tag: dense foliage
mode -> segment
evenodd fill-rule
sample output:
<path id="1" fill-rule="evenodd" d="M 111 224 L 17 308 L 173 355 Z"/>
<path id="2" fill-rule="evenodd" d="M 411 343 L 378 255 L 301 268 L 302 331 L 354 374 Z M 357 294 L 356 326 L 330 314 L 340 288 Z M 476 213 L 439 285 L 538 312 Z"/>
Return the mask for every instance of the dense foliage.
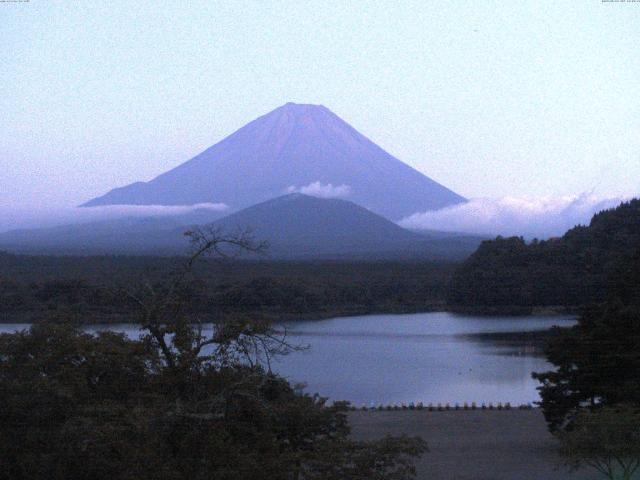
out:
<path id="1" fill-rule="evenodd" d="M 211 237 L 193 234 L 195 250 L 184 268 L 166 276 L 162 283 L 140 285 L 120 292 L 134 304 L 142 335 L 137 341 L 109 331 L 92 335 L 69 323 L 36 322 L 28 331 L 0 335 L 0 480 L 88 480 L 151 479 L 158 480 L 253 479 L 296 480 L 381 479 L 398 480 L 411 478 L 415 474 L 412 459 L 427 450 L 421 438 L 389 437 L 369 443 L 350 439 L 345 404 L 328 405 L 324 399 L 299 393 L 284 379 L 270 372 L 270 357 L 297 348 L 276 335 L 265 322 L 229 317 L 205 330 L 187 308 L 192 298 L 188 287 L 194 260 L 223 244 L 234 244 L 246 249 L 253 248 L 246 239 Z"/>
<path id="2" fill-rule="evenodd" d="M 618 301 L 613 301 L 603 305 L 591 307 L 580 317 L 577 325 L 565 332 L 561 332 L 550 343 L 547 349 L 547 358 L 556 367 L 554 371 L 533 374 L 542 384 L 540 391 L 543 411 L 551 429 L 555 430 L 567 427 L 578 413 L 584 409 L 593 409 L 625 403 L 630 403 L 640 406 L 640 309 L 634 305 L 624 305 Z"/>
<path id="3" fill-rule="evenodd" d="M 533 374 L 542 384 L 540 389 L 543 410 L 552 430 L 570 426 L 573 418 L 585 408 L 590 409 L 629 403 L 640 406 L 640 239 L 636 244 L 636 252 L 616 261 L 616 275 L 610 279 L 598 298 L 605 297 L 604 301 L 583 308 L 577 324 L 569 330 L 559 330 L 547 347 L 547 358 L 557 369 L 553 371 Z"/>
<path id="4" fill-rule="evenodd" d="M 574 276 L 560 277 L 560 294 L 571 284 L 578 293 L 572 298 L 575 305 L 591 303 L 582 309 L 577 325 L 567 330 L 558 330 L 551 338 L 546 349 L 547 358 L 555 366 L 555 370 L 532 374 L 540 383 L 541 406 L 550 429 L 561 441 L 563 455 L 573 466 L 590 465 L 608 478 L 631 479 L 640 463 L 640 203 L 635 200 L 616 209 L 596 215 L 588 227 L 571 230 L 558 242 L 559 248 L 575 248 L 569 254 Z M 533 270 L 548 261 L 550 257 L 542 255 L 536 262 L 527 266 Z M 539 245 L 521 246 L 523 250 L 544 251 Z M 544 296 L 534 301 L 547 301 L 551 296 Z M 558 265 L 566 266 L 559 257 Z M 545 285 L 550 281 L 537 279 Z"/>
<path id="5" fill-rule="evenodd" d="M 195 279 L 184 287 L 190 295 L 189 309 L 202 320 L 213 320 L 215 316 L 235 313 L 267 315 L 272 319 L 292 319 L 378 312 L 411 312 L 442 307 L 454 264 L 421 262 L 312 262 L 222 261 L 205 259 L 195 267 Z M 0 253 L 0 322 L 37 321 L 42 318 L 42 312 L 73 314 L 95 322 L 132 321 L 136 307 L 129 297 L 120 294 L 123 286 L 144 282 L 161 283 L 166 272 L 181 264 L 185 259 L 177 258 L 109 256 L 87 257 L 20 256 Z"/>
<path id="6" fill-rule="evenodd" d="M 214 354 L 198 359 L 192 354 L 198 341 L 192 331 L 179 333 L 169 345 L 176 357 L 171 363 L 155 346 L 151 335 L 135 342 L 110 331 L 91 336 L 70 325 L 40 324 L 20 333 L 0 335 L 0 480 L 75 479 L 80 480 L 155 479 L 362 479 L 366 478 L 403 479 L 412 477 L 411 457 L 424 452 L 424 442 L 414 438 L 389 438 L 369 443 L 350 440 L 344 405 L 326 405 L 323 399 L 297 393 L 286 381 L 257 366 L 242 365 L 233 359 L 239 345 L 235 334 L 223 341 Z"/>
<path id="7" fill-rule="evenodd" d="M 606 294 L 627 271 L 629 263 L 640 253 L 640 200 L 636 199 L 595 215 L 588 226 L 579 226 L 570 230 L 562 237 L 528 243 L 522 238 L 515 237 L 483 242 L 476 252 L 458 268 L 453 277 L 448 300 L 451 305 L 462 307 L 482 307 L 486 309 L 526 309 L 533 306 L 554 306 L 577 307 L 603 301 Z M 628 293 L 638 296 L 638 291 Z"/>

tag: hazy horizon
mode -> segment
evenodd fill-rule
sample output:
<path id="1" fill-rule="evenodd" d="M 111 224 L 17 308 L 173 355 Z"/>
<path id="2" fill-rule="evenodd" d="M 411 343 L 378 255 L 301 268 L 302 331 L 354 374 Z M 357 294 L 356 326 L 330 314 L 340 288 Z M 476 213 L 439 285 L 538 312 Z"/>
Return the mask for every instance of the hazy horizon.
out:
<path id="1" fill-rule="evenodd" d="M 259 116 L 287 102 L 323 104 L 391 154 L 473 202 L 435 214 L 417 211 L 402 224 L 416 228 L 464 229 L 477 233 L 509 233 L 533 223 L 532 234 L 550 225 L 556 230 L 574 222 L 586 222 L 594 211 L 640 193 L 640 93 L 636 84 L 640 74 L 640 57 L 634 48 L 640 38 L 640 6 L 631 3 L 583 2 L 499 2 L 434 4 L 412 1 L 389 4 L 328 2 L 302 5 L 295 2 L 264 2 L 240 8 L 223 2 L 195 2 L 189 5 L 121 2 L 83 4 L 30 2 L 0 5 L 1 38 L 6 52 L 0 60 L 0 78 L 10 93 L 0 98 L 0 231 L 77 220 L 74 206 L 122 185 L 150 179 L 182 163 Z M 82 212 L 82 219 L 102 215 Z"/>

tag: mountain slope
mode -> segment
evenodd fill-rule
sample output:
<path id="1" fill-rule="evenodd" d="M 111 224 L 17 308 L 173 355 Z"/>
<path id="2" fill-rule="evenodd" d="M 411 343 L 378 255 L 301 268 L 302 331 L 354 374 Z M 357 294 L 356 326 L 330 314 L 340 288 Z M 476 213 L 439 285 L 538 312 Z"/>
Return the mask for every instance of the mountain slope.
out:
<path id="1" fill-rule="evenodd" d="M 451 286 L 449 301 L 452 305 L 467 307 L 482 307 L 501 309 L 512 307 L 525 308 L 535 306 L 563 306 L 574 307 L 602 301 L 606 295 L 616 295 L 628 303 L 633 302 L 640 303 L 640 208 L 640 200 L 636 199 L 612 209 L 595 214 L 588 226 L 578 226 L 566 232 L 564 237 L 526 243 L 521 237 L 501 238 L 485 242 L 460 267 L 455 274 Z"/>
<path id="2" fill-rule="evenodd" d="M 229 234 L 242 230 L 251 230 L 255 239 L 269 243 L 268 257 L 275 259 L 355 259 L 415 258 L 430 259 L 463 259 L 475 249 L 482 239 L 438 232 L 419 234 L 406 230 L 378 215 L 349 201 L 337 199 L 324 199 L 295 193 L 279 197 L 242 210 L 210 223 L 211 227 Z M 186 252 L 188 246 L 183 232 L 193 225 L 176 224 L 176 219 L 168 218 L 128 219 L 38 230 L 9 232 L 0 235 L 0 248 L 16 252 L 83 253 L 179 254 Z"/>
<path id="3" fill-rule="evenodd" d="M 430 234 L 418 234 L 405 229 L 370 211 L 352 202 L 339 199 L 323 199 L 296 193 L 272 199 L 227 216 L 213 223 L 213 227 L 228 232 L 250 229 L 255 238 L 269 243 L 268 255 L 273 258 L 358 258 L 367 259 L 400 258 L 463 259 L 479 246 L 481 238 L 436 232 Z"/>
<path id="4" fill-rule="evenodd" d="M 89 201 L 84 206 L 119 204 L 145 204 L 178 205 L 210 202 L 227 204 L 235 211 L 292 191 L 317 194 L 324 197 L 338 196 L 351 200 L 391 220 L 398 220 L 415 212 L 436 209 L 465 201 L 462 197 L 434 181 L 390 155 L 323 106 L 289 103 L 251 122 L 223 140 L 190 160 L 148 182 L 139 182 L 110 191 L 105 195 Z"/>
<path id="5" fill-rule="evenodd" d="M 338 199 L 322 199 L 295 193 L 273 199 L 248 208 L 217 221 L 212 224 L 226 231 L 250 229 L 256 238 L 267 241 L 271 245 L 270 252 L 274 255 L 320 255 L 330 253 L 340 253 L 401 251 L 407 248 L 413 248 L 422 243 L 423 238 L 351 202 Z"/>
<path id="6" fill-rule="evenodd" d="M 209 223 L 221 217 L 221 213 L 204 209 L 180 215 L 149 217 L 129 217 L 36 229 L 23 229 L 0 233 L 0 247 L 16 252 L 29 253 L 85 254 L 136 253 L 172 253 L 183 252 L 186 247 L 182 232 L 196 224 Z"/>

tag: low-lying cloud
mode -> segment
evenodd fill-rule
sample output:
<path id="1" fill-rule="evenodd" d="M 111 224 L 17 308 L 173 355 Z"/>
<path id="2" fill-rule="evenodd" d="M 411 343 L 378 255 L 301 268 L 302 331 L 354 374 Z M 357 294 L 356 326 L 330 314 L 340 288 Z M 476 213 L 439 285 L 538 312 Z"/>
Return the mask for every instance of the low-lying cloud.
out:
<path id="1" fill-rule="evenodd" d="M 291 186 L 287 188 L 287 193 L 300 193 L 321 198 L 343 198 L 349 196 L 351 193 L 351 187 L 344 184 L 335 186 L 331 183 L 326 184 L 316 181 L 302 187 Z"/>
<path id="2" fill-rule="evenodd" d="M 20 208 L 20 207 L 0 209 L 0 232 L 17 229 L 48 227 L 67 224 L 81 223 L 129 217 L 153 217 L 181 215 L 198 210 L 208 210 L 214 212 L 225 212 L 229 207 L 223 203 L 200 203 L 202 204 L 169 206 L 159 205 L 112 205 L 104 206 L 48 209 L 44 208 Z"/>
<path id="3" fill-rule="evenodd" d="M 140 216 L 144 217 L 153 216 L 162 216 L 179 215 L 198 210 L 225 211 L 230 207 L 224 203 L 202 203 L 191 205 L 112 205 L 93 207 L 85 207 L 74 209 L 77 211 L 87 211 L 87 215 L 96 215 L 103 218 L 129 216 Z"/>
<path id="4" fill-rule="evenodd" d="M 438 210 L 414 214 L 400 221 L 400 225 L 406 228 L 421 230 L 425 229 L 462 232 L 487 235 L 520 236 L 527 238 L 547 238 L 564 234 L 567 230 L 579 224 L 588 224 L 592 216 L 599 211 L 614 207 L 626 199 L 622 197 L 613 197 L 605 198 L 590 194 L 584 194 L 577 196 L 526 198 L 509 197 L 497 198 L 477 198 L 465 203 Z"/>

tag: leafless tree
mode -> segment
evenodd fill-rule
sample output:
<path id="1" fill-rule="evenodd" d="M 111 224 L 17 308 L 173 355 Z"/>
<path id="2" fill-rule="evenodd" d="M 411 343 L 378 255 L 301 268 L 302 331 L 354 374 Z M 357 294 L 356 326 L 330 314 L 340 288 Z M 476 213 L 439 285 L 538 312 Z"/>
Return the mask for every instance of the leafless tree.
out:
<path id="1" fill-rule="evenodd" d="M 217 228 L 207 226 L 195 228 L 185 233 L 190 242 L 190 253 L 183 265 L 168 275 L 166 281 L 157 286 L 146 280 L 135 290 L 127 289 L 124 293 L 139 306 L 139 321 L 146 340 L 159 349 L 163 360 L 170 367 L 184 366 L 197 367 L 207 362 L 222 367 L 234 364 L 243 363 L 251 367 L 261 365 L 270 371 L 272 355 L 282 355 L 301 348 L 288 342 L 286 331 L 275 332 L 269 322 L 238 316 L 206 324 L 198 317 L 187 315 L 185 307 L 190 299 L 185 293 L 185 285 L 192 276 L 197 262 L 207 256 L 215 258 L 234 258 L 243 254 L 264 255 L 268 246 L 263 242 L 256 242 L 250 230 L 243 230 L 228 234 Z"/>

